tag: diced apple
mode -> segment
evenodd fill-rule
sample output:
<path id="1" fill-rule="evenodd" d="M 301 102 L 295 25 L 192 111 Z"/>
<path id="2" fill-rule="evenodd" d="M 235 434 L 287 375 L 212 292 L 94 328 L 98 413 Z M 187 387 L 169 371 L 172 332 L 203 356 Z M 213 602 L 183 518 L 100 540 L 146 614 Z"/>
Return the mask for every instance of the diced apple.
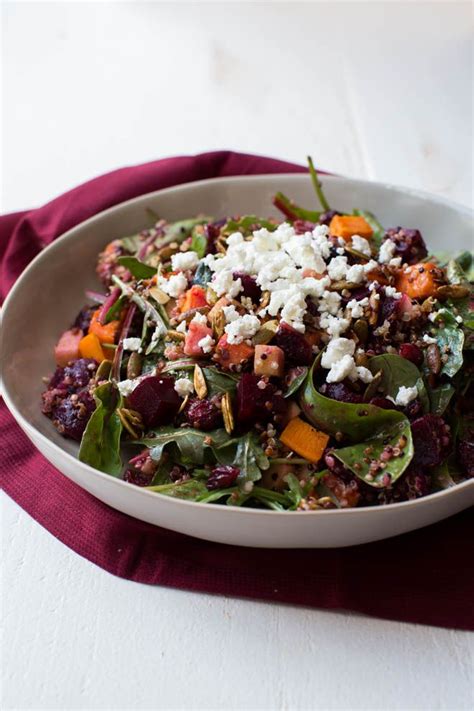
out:
<path id="1" fill-rule="evenodd" d="M 67 365 L 69 361 L 77 359 L 80 357 L 79 344 L 84 334 L 82 330 L 78 328 L 74 328 L 64 332 L 61 336 L 55 348 L 55 358 L 57 365 L 63 367 Z"/>
<path id="2" fill-rule="evenodd" d="M 254 368 L 255 375 L 282 377 L 284 373 L 284 369 L 285 355 L 283 350 L 279 346 L 265 345 L 258 345 L 255 347 Z"/>

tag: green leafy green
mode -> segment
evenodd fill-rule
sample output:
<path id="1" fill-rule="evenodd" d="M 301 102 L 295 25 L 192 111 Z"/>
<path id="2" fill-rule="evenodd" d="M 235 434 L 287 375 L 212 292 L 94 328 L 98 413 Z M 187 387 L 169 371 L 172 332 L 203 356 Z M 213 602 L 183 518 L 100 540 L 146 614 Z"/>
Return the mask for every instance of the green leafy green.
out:
<path id="1" fill-rule="evenodd" d="M 423 406 L 425 412 L 429 411 L 430 405 L 427 391 L 419 370 L 412 362 L 396 354 L 385 354 L 370 358 L 368 366 L 373 375 L 381 371 L 381 379 L 379 384 L 379 388 L 385 396 L 395 399 L 399 390 L 402 386 L 409 387 L 417 386 L 418 394 Z"/>
<path id="2" fill-rule="evenodd" d="M 445 354 L 448 357 L 441 370 L 441 374 L 452 377 L 459 371 L 463 363 L 463 358 L 464 332 L 459 326 L 452 311 L 443 306 L 436 314 L 433 324 L 435 328 L 434 336 L 437 340 L 438 345 L 442 358 Z"/>
<path id="3" fill-rule="evenodd" d="M 194 501 L 198 501 L 208 493 L 205 485 L 201 480 L 194 478 L 181 482 L 157 485 L 153 485 L 145 488 L 151 491 L 175 498 Z"/>
<path id="4" fill-rule="evenodd" d="M 286 391 L 283 396 L 285 398 L 295 395 L 300 388 L 307 377 L 308 368 L 303 366 L 300 369 L 301 371 L 293 380 Z"/>
<path id="5" fill-rule="evenodd" d="M 113 304 L 107 312 L 105 316 L 105 323 L 108 323 L 114 320 L 118 320 L 121 312 L 123 308 L 127 301 L 123 295 Z"/>
<path id="6" fill-rule="evenodd" d="M 224 444 L 212 450 L 220 463 L 229 465 L 230 464 L 240 469 L 240 473 L 237 481 L 241 488 L 246 482 L 259 480 L 261 477 L 261 470 L 266 470 L 270 465 L 268 457 L 264 454 L 257 435 L 253 432 L 249 432 L 241 437 L 235 438 Z"/>
<path id="7" fill-rule="evenodd" d="M 323 192 L 322 185 L 320 181 L 316 170 L 313 163 L 311 156 L 308 156 L 307 158 L 310 175 L 316 194 L 323 210 L 323 211 L 327 212 L 330 210 L 330 206 Z"/>
<path id="8" fill-rule="evenodd" d="M 206 216 L 182 220 L 169 224 L 164 227 L 164 235 L 156 240 L 156 246 L 160 248 L 172 242 L 182 243 L 187 237 L 191 236 L 194 227 L 198 225 L 205 224 L 212 221 L 212 217 Z"/>
<path id="9" fill-rule="evenodd" d="M 270 231 L 274 231 L 278 226 L 278 225 L 270 221 L 254 215 L 247 215 L 234 219 L 232 218 L 228 219 L 222 230 L 222 234 L 227 235 L 240 231 L 244 234 L 247 234 L 259 228 L 264 228 Z"/>
<path id="10" fill-rule="evenodd" d="M 149 279 L 156 275 L 157 271 L 156 267 L 148 265 L 133 256 L 122 256 L 117 259 L 119 264 L 125 267 L 137 280 L 145 279 Z"/>
<path id="11" fill-rule="evenodd" d="M 342 449 L 335 450 L 333 454 L 359 478 L 372 487 L 381 488 L 392 485 L 405 471 L 413 456 L 413 445 L 410 424 L 406 417 L 397 412 L 392 414 L 397 415 L 396 421 L 389 425 L 385 425 L 384 429 L 365 441 Z M 389 446 L 400 452 L 399 456 L 394 456 L 388 461 L 381 461 L 380 454 Z M 382 462 L 383 468 L 374 471 L 370 468 L 373 461 Z M 390 475 L 389 483 L 384 483 L 387 475 Z"/>
<path id="12" fill-rule="evenodd" d="M 171 426 L 165 426 L 157 429 L 153 437 L 147 436 L 133 442 L 150 448 L 150 456 L 155 461 L 160 461 L 164 451 L 168 446 L 172 445 L 176 446 L 181 456 L 184 463 L 201 465 L 204 463 L 206 450 L 213 450 L 227 444 L 231 441 L 229 436 L 224 429 L 219 429 L 208 432 L 204 432 L 190 427 L 175 428 Z"/>
<path id="13" fill-rule="evenodd" d="M 432 486 L 434 491 L 443 490 L 451 487 L 456 485 L 456 482 L 453 478 L 450 472 L 448 461 L 445 461 L 434 469 L 433 469 L 431 473 L 432 479 Z"/>
<path id="14" fill-rule="evenodd" d="M 204 257 L 206 253 L 207 245 L 207 238 L 202 229 L 198 230 L 196 225 L 192 232 L 191 245 L 191 250 L 197 253 L 197 254 L 200 259 Z"/>
<path id="15" fill-rule="evenodd" d="M 430 411 L 437 415 L 443 415 L 449 405 L 452 398 L 456 390 L 450 383 L 445 383 L 435 388 L 428 388 L 428 392 L 430 403 Z"/>
<path id="16" fill-rule="evenodd" d="M 295 220 L 299 219 L 315 223 L 318 222 L 321 215 L 321 211 L 313 211 L 302 208 L 297 205 L 284 194 L 281 192 L 277 192 L 273 199 L 273 204 L 290 220 Z"/>
<path id="17" fill-rule="evenodd" d="M 354 209 L 352 214 L 363 217 L 370 226 L 373 231 L 373 236 L 372 234 L 371 241 L 375 247 L 380 247 L 381 244 L 386 231 L 385 229 L 371 212 L 364 210 L 358 209 Z"/>
<path id="18" fill-rule="evenodd" d="M 124 237 L 119 240 L 123 248 L 129 253 L 134 254 L 138 251 L 143 241 L 141 233 L 136 234 L 131 236 Z"/>
<path id="19" fill-rule="evenodd" d="M 314 385 L 314 373 L 315 363 L 308 374 L 300 395 L 300 404 L 307 419 L 325 432 L 334 436 L 339 432 L 352 442 L 360 442 L 377 432 L 386 430 L 399 422 L 400 413 L 395 410 L 387 410 L 367 403 L 353 404 L 337 401 L 326 397 L 319 393 Z"/>
<path id="20" fill-rule="evenodd" d="M 234 392 L 239 381 L 239 377 L 228 373 L 224 373 L 212 367 L 204 367 L 203 371 L 208 388 L 209 397 L 210 396 L 227 392 Z"/>
<path id="21" fill-rule="evenodd" d="M 79 453 L 79 460 L 99 470 L 118 477 L 122 469 L 122 463 L 120 453 L 120 441 L 122 430 L 122 424 L 116 410 L 121 407 L 122 399 L 115 384 L 109 381 L 96 388 L 94 392 L 96 407 L 87 425 L 82 437 Z"/>

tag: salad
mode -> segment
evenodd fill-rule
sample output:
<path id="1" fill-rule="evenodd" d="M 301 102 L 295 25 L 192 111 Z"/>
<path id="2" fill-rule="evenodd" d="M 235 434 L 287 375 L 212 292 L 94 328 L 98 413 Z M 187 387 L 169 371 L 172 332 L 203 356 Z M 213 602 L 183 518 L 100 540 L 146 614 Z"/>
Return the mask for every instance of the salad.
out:
<path id="1" fill-rule="evenodd" d="M 474 476 L 474 388 L 472 383 L 474 342 L 473 254 L 430 255 L 418 229 L 381 226 L 374 215 L 359 208 L 348 214 L 330 208 L 310 158 L 309 169 L 320 208 L 304 209 L 280 192 L 273 197 L 282 219 L 251 215 L 201 216 L 170 223 L 151 212 L 151 226 L 135 235 L 115 239 L 98 255 L 97 272 L 104 289 L 86 292 L 87 303 L 55 346 L 56 369 L 42 395 L 42 409 L 61 435 L 80 442 L 79 459 L 92 467 L 154 492 L 191 501 L 288 511 L 300 511 L 382 505 L 421 497 Z"/>

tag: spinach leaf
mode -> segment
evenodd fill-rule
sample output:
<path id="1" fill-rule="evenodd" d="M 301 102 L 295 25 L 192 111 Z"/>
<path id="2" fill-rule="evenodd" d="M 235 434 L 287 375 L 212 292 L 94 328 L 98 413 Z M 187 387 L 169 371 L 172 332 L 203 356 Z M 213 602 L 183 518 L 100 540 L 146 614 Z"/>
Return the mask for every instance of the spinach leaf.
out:
<path id="1" fill-rule="evenodd" d="M 379 488 L 390 486 L 404 473 L 413 456 L 413 445 L 410 424 L 405 416 L 397 412 L 397 420 L 364 442 L 352 445 L 342 449 L 336 450 L 332 453 L 360 479 L 372 487 Z M 377 471 L 371 471 L 370 466 L 372 461 L 380 461 L 380 456 L 388 445 L 401 452 L 399 456 L 395 456 L 387 462 L 382 462 L 387 466 Z M 389 483 L 385 485 L 384 481 L 387 475 L 390 475 Z"/>
<path id="2" fill-rule="evenodd" d="M 225 464 L 231 464 L 240 469 L 240 473 L 237 482 L 240 488 L 247 482 L 260 480 L 261 476 L 261 470 L 266 470 L 270 465 L 269 459 L 264 453 L 262 449 L 257 435 L 253 432 L 249 432 L 241 437 L 235 438 L 221 446 L 213 449 L 214 454 L 220 463 Z"/>
<path id="3" fill-rule="evenodd" d="M 446 489 L 456 485 L 456 482 L 453 478 L 450 472 L 448 461 L 446 461 L 438 466 L 431 472 L 432 480 L 432 486 L 434 491 L 437 491 Z"/>
<path id="4" fill-rule="evenodd" d="M 459 326 L 453 313 L 448 308 L 444 307 L 437 312 L 434 323 L 436 330 L 434 336 L 437 340 L 438 346 L 442 356 L 447 354 L 447 359 L 442 368 L 440 373 L 452 377 L 461 369 L 463 362 L 463 358 L 464 332 Z"/>
<path id="5" fill-rule="evenodd" d="M 451 384 L 445 383 L 436 388 L 428 388 L 428 391 L 430 403 L 430 411 L 435 414 L 442 416 L 446 410 L 456 390 Z"/>
<path id="6" fill-rule="evenodd" d="M 96 407 L 87 425 L 82 437 L 79 453 L 79 460 L 99 470 L 118 477 L 122 469 L 122 463 L 120 453 L 120 441 L 122 430 L 122 424 L 117 413 L 117 408 L 121 407 L 122 399 L 116 385 L 109 380 L 95 389 L 94 396 Z"/>
<path id="7" fill-rule="evenodd" d="M 138 280 L 151 278 L 156 275 L 157 271 L 156 267 L 148 265 L 133 256 L 122 256 L 117 259 L 119 264 L 125 267 Z"/>
<path id="8" fill-rule="evenodd" d="M 308 368 L 304 366 L 300 367 L 301 372 L 296 376 L 290 384 L 287 390 L 282 397 L 287 398 L 293 395 L 295 395 L 302 385 L 306 378 L 308 372 Z"/>
<path id="9" fill-rule="evenodd" d="M 207 246 L 207 238 L 202 229 L 201 225 L 199 230 L 196 225 L 192 232 L 191 245 L 191 250 L 197 253 L 200 259 L 204 257 L 206 252 Z"/>
<path id="10" fill-rule="evenodd" d="M 364 210 L 358 209 L 354 209 L 352 214 L 363 217 L 370 226 L 373 231 L 373 234 L 371 238 L 372 243 L 377 247 L 380 247 L 384 236 L 386 232 L 385 228 L 381 225 L 377 219 L 371 212 Z"/>
<path id="11" fill-rule="evenodd" d="M 279 225 L 254 215 L 248 215 L 235 219 L 229 218 L 222 229 L 222 234 L 227 235 L 240 231 L 245 234 L 249 234 L 251 232 L 260 228 L 264 228 L 270 231 L 274 231 Z"/>
<path id="12" fill-rule="evenodd" d="M 195 272 L 193 280 L 193 284 L 205 287 L 208 285 L 211 280 L 212 276 L 212 272 L 208 265 L 205 264 L 205 262 L 200 262 Z"/>
<path id="13" fill-rule="evenodd" d="M 164 227 L 164 235 L 156 240 L 156 246 L 160 248 L 172 242 L 176 242 L 180 243 L 190 236 L 194 227 L 198 225 L 207 223 L 212 221 L 212 217 L 206 216 L 182 220 L 169 224 Z"/>
<path id="14" fill-rule="evenodd" d="M 314 372 L 316 361 L 307 376 L 300 397 L 300 405 L 305 415 L 310 422 L 327 433 L 334 435 L 341 433 L 351 442 L 359 442 L 371 436 L 377 432 L 386 430 L 391 426 L 398 423 L 401 413 L 395 410 L 387 410 L 367 403 L 357 404 L 345 403 L 328 398 L 318 392 L 314 385 Z"/>
<path id="15" fill-rule="evenodd" d="M 190 479 L 182 482 L 145 487 L 151 491 L 175 498 L 195 501 L 199 500 L 208 493 L 205 484 L 201 481 L 197 479 Z"/>
<path id="16" fill-rule="evenodd" d="M 197 464 L 201 465 L 204 463 L 206 450 L 210 451 L 228 444 L 231 441 L 229 436 L 224 429 L 220 429 L 207 432 L 200 431 L 190 427 L 176 428 L 169 426 L 165 426 L 157 429 L 154 436 L 147 436 L 133 443 L 144 445 L 149 448 L 151 458 L 155 461 L 160 461 L 165 448 L 171 445 L 176 446 L 182 458 L 182 461 L 189 464 Z"/>
<path id="17" fill-rule="evenodd" d="M 215 368 L 209 367 L 204 367 L 203 371 L 208 388 L 209 395 L 212 396 L 227 392 L 234 392 L 239 381 L 238 377 L 234 375 L 224 373 L 219 371 Z"/>
<path id="18" fill-rule="evenodd" d="M 426 388 L 418 368 L 410 361 L 396 354 L 385 354 L 370 358 L 368 367 L 374 376 L 378 371 L 382 374 L 379 386 L 385 396 L 389 396 L 395 400 L 401 386 L 410 387 L 417 386 L 418 394 L 422 404 L 424 412 L 430 411 L 430 404 Z"/>
<path id="19" fill-rule="evenodd" d="M 127 300 L 124 296 L 121 296 L 110 308 L 107 312 L 105 316 L 105 323 L 108 323 L 114 320 L 118 320 L 121 312 Z"/>

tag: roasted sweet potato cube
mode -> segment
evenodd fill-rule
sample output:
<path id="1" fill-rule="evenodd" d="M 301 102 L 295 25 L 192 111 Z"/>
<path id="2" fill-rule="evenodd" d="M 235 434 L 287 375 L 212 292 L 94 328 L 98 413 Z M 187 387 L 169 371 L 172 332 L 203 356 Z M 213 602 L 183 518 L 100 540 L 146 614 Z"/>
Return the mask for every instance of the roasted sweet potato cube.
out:
<path id="1" fill-rule="evenodd" d="M 373 233 L 372 229 L 366 220 L 362 216 L 344 215 L 335 215 L 332 219 L 329 226 L 331 236 L 337 236 L 349 241 L 353 235 L 358 235 L 369 240 Z"/>

